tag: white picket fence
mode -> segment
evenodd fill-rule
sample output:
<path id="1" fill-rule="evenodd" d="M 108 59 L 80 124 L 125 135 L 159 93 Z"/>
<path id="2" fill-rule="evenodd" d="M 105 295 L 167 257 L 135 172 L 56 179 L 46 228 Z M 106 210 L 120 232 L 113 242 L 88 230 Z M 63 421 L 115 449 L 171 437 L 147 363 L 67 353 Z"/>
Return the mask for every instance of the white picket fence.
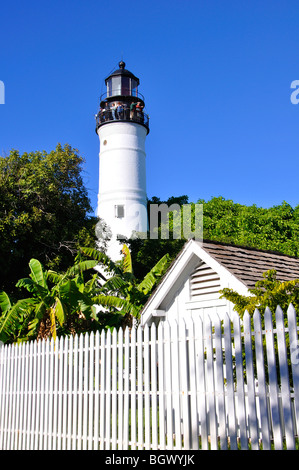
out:
<path id="1" fill-rule="evenodd" d="M 295 309 L 290 305 L 287 314 L 288 325 L 285 329 L 283 312 L 277 308 L 273 326 L 271 312 L 267 309 L 264 315 L 265 324 L 263 331 L 258 310 L 252 318 L 246 314 L 241 325 L 238 314 L 213 322 L 208 318 L 170 324 L 166 322 L 155 325 L 117 331 L 83 335 L 49 341 L 32 342 L 20 345 L 9 345 L 0 347 L 0 449 L 150 449 L 246 449 L 295 448 L 298 428 L 299 408 L 299 361 L 297 355 L 298 336 Z M 288 353 L 291 369 L 288 368 Z M 287 347 L 288 337 L 291 348 Z"/>

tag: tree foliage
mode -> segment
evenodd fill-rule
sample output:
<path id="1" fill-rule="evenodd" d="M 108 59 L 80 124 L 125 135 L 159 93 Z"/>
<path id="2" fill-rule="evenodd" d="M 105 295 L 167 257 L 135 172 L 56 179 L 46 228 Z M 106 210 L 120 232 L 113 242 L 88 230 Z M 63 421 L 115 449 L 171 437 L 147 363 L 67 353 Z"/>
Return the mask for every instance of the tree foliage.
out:
<path id="1" fill-rule="evenodd" d="M 196 202 L 203 205 L 203 239 L 219 241 L 232 244 L 280 252 L 288 255 L 299 256 L 299 205 L 293 208 L 285 201 L 279 205 L 268 208 L 258 207 L 254 205 L 248 206 L 236 203 L 231 200 L 227 200 L 222 197 L 214 197 L 208 201 L 200 199 Z M 159 236 L 159 240 L 151 239 L 149 234 L 146 240 L 138 239 L 128 241 L 135 264 L 136 276 L 142 276 L 147 268 L 152 266 L 167 252 L 173 260 L 186 241 L 183 236 L 179 239 L 174 239 L 172 235 L 172 226 L 173 220 L 170 216 L 170 234 L 169 239 L 163 239 Z M 165 203 L 170 206 L 173 202 L 181 206 L 189 203 L 186 195 L 178 197 L 171 197 L 166 202 L 154 197 L 148 201 L 148 208 L 152 204 L 160 204 Z M 190 228 L 194 231 L 194 216 Z M 190 204 L 194 211 L 194 202 Z"/>
<path id="2" fill-rule="evenodd" d="M 59 143 L 54 151 L 49 152 L 34 152 L 21 154 L 16 150 L 12 150 L 8 156 L 0 158 L 0 288 L 17 294 L 14 288 L 17 279 L 26 273 L 28 259 L 35 258 L 39 260 L 48 268 L 64 270 L 71 264 L 76 247 L 80 244 L 93 245 L 95 240 L 94 227 L 97 219 L 89 216 L 91 206 L 82 176 L 83 165 L 84 161 L 77 151 L 68 145 L 62 147 Z"/>
<path id="3" fill-rule="evenodd" d="M 30 275 L 17 281 L 17 288 L 29 292 L 29 297 L 21 298 L 14 303 L 5 291 L 0 291 L 0 340 L 4 342 L 19 342 L 31 339 L 44 339 L 50 337 L 55 339 L 57 335 L 66 335 L 107 328 L 131 325 L 133 317 L 138 321 L 140 316 L 140 312 L 154 287 L 165 272 L 169 264 L 169 258 L 166 254 L 147 274 L 141 282 L 137 281 L 133 273 L 133 266 L 130 251 L 125 244 L 123 250 L 123 258 L 119 263 L 115 263 L 105 254 L 89 247 L 80 248 L 73 265 L 62 273 L 51 270 L 46 270 L 38 260 L 32 258 L 29 263 Z"/>
<path id="4" fill-rule="evenodd" d="M 225 298 L 234 304 L 234 310 L 238 312 L 242 319 L 246 309 L 252 316 L 256 308 L 259 309 L 262 316 L 267 306 L 273 314 L 278 306 L 286 313 L 290 302 L 298 312 L 299 308 L 299 279 L 295 279 L 290 281 L 279 281 L 275 270 L 270 270 L 263 273 L 263 277 L 260 281 L 256 282 L 255 287 L 249 290 L 249 296 L 241 295 L 232 289 L 226 288 L 220 291 L 221 295 L 221 298 Z"/>

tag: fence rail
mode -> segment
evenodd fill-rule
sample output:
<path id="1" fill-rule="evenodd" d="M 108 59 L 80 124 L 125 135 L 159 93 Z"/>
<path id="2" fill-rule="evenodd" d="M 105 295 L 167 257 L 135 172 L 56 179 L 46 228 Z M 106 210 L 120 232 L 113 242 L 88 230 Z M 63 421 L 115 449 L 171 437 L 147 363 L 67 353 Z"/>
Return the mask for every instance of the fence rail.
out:
<path id="1" fill-rule="evenodd" d="M 279 307 L 273 316 L 268 308 L 262 318 L 257 310 L 252 318 L 246 313 L 241 323 L 237 314 L 222 320 L 198 319 L 142 327 L 62 338 L 52 341 L 32 342 L 20 345 L 8 345 L 0 347 L 0 449 L 183 449 L 268 449 L 295 448 L 298 431 L 299 405 L 299 368 L 297 356 L 298 335 L 295 310 L 291 305 L 285 316 Z"/>

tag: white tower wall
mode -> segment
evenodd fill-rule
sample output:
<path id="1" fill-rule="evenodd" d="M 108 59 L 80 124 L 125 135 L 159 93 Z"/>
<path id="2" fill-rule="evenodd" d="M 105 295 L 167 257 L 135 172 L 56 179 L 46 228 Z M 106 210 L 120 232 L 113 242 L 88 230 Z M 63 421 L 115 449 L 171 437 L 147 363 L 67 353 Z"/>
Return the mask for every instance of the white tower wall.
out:
<path id="1" fill-rule="evenodd" d="M 129 238 L 133 231 L 146 232 L 148 227 L 147 215 L 146 178 L 146 165 L 145 142 L 147 130 L 144 126 L 133 122 L 117 122 L 113 121 L 99 127 L 97 132 L 100 140 L 100 149 L 98 211 L 97 215 L 107 223 L 113 233 L 113 239 L 109 246 L 108 253 L 113 259 L 119 259 L 120 246 L 116 239 L 119 234 Z M 117 217 L 117 206 L 121 206 L 121 217 Z"/>

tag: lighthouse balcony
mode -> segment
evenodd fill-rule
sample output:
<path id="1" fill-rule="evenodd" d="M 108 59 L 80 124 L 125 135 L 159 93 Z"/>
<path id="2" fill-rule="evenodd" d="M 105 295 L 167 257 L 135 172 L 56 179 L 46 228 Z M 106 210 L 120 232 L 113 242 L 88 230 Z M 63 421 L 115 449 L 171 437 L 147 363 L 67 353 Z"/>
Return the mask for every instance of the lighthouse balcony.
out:
<path id="1" fill-rule="evenodd" d="M 149 133 L 149 116 L 142 111 L 133 111 L 128 108 L 126 109 L 120 109 L 122 110 L 114 109 L 106 109 L 99 112 L 96 116 L 96 132 L 100 126 L 113 122 L 131 122 L 140 124 L 145 127 Z"/>
<path id="2" fill-rule="evenodd" d="M 137 92 L 133 95 L 121 95 L 107 96 L 107 94 L 101 96 L 100 109 L 96 117 L 96 133 L 100 126 L 116 121 L 121 122 L 134 122 L 143 125 L 149 133 L 149 116 L 144 111 L 144 99 L 142 95 Z"/>

